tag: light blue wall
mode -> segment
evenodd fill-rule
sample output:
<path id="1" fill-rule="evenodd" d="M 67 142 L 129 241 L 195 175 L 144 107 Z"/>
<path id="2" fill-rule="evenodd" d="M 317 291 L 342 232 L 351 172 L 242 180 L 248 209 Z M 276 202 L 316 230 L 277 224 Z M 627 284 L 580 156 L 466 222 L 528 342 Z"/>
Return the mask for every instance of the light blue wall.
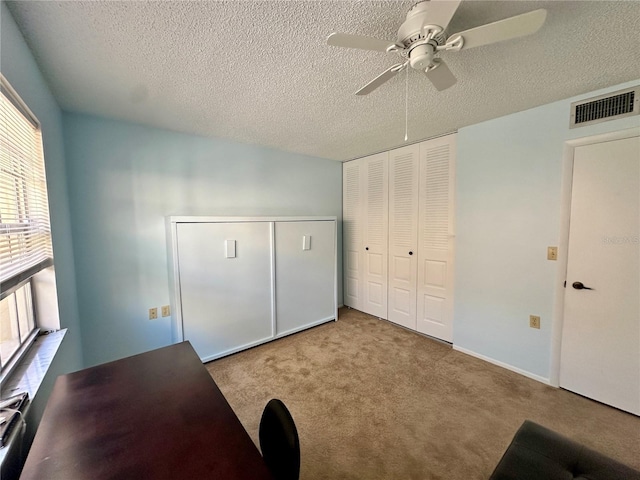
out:
<path id="1" fill-rule="evenodd" d="M 457 137 L 456 246 L 454 345 L 520 369 L 546 379 L 550 378 L 551 336 L 558 262 L 545 260 L 547 246 L 559 245 L 560 229 L 563 147 L 566 140 L 629 128 L 640 125 L 640 116 L 569 130 L 570 104 L 574 101 L 605 93 L 640 83 L 636 81 L 536 108 L 460 129 Z M 530 313 L 541 316 L 541 330 L 531 329 L 528 324 Z"/>
<path id="2" fill-rule="evenodd" d="M 53 248 L 54 252 L 60 322 L 62 328 L 68 328 L 68 333 L 34 399 L 27 417 L 26 445 L 30 444 L 45 407 L 56 377 L 61 374 L 77 370 L 83 366 L 79 317 L 78 313 L 73 250 L 65 169 L 65 154 L 63 144 L 62 121 L 60 110 L 41 74 L 33 57 L 4 2 L 0 6 L 1 33 L 0 70 L 41 123 L 49 198 Z"/>
<path id="3" fill-rule="evenodd" d="M 266 148 L 183 134 L 85 115 L 64 113 L 64 127 L 70 197 L 85 361 L 87 366 L 171 344 L 170 318 L 148 321 L 148 308 L 169 304 L 169 287 L 164 216 L 175 214 L 228 215 L 341 215 L 342 164 L 338 162 L 288 153 Z M 342 288 L 339 284 L 340 304 Z"/>
<path id="4" fill-rule="evenodd" d="M 80 342 L 80 328 L 76 292 L 74 260 L 65 165 L 61 112 L 16 24 L 7 8 L 6 4 L 2 1 L 0 14 L 1 20 L 1 43 L 0 68 L 2 73 L 39 120 L 41 124 L 49 198 L 51 224 L 61 328 L 70 328 L 59 356 L 65 358 L 63 370 L 72 371 L 82 367 L 82 360 Z"/>

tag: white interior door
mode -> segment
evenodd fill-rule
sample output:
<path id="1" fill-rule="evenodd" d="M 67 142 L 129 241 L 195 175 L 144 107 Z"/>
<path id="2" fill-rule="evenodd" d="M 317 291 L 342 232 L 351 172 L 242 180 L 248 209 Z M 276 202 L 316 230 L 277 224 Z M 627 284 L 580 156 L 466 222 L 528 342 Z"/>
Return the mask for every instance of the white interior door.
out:
<path id="1" fill-rule="evenodd" d="M 290 222 L 275 222 L 276 332 L 277 336 L 289 334 L 319 323 L 334 319 L 336 314 L 336 287 L 335 283 L 336 267 L 336 240 L 336 221 L 288 221 Z"/>
<path id="2" fill-rule="evenodd" d="M 343 164 L 343 257 L 344 279 L 344 305 L 361 310 L 363 305 L 363 267 L 362 263 L 363 255 L 363 206 L 361 182 L 362 170 L 362 160 L 354 160 Z"/>
<path id="3" fill-rule="evenodd" d="M 454 197 L 455 135 L 450 135 L 420 143 L 419 216 L 418 244 L 417 331 L 450 342 L 452 341 L 453 306 L 454 239 L 453 235 Z"/>
<path id="4" fill-rule="evenodd" d="M 573 179 L 565 304 L 561 353 L 560 386 L 564 388 L 640 416 L 640 250 L 639 246 L 640 226 L 640 136 L 625 139 L 576 147 L 574 153 Z M 586 288 L 580 289 L 576 282 L 581 282 Z"/>
<path id="5" fill-rule="evenodd" d="M 365 192 L 363 196 L 364 204 L 364 252 L 363 284 L 364 289 L 362 311 L 381 318 L 387 318 L 387 297 L 388 229 L 388 151 L 373 156 L 362 158 L 364 174 L 363 183 Z"/>
<path id="6" fill-rule="evenodd" d="M 389 153 L 389 268 L 388 303 L 388 319 L 408 328 L 416 330 L 416 291 L 417 281 L 416 277 L 417 255 L 418 192 L 419 154 L 419 144 L 414 144 L 394 150 Z"/>
<path id="7" fill-rule="evenodd" d="M 248 222 L 244 223 L 181 223 L 177 225 L 177 243 L 180 291 L 184 339 L 189 340 L 200 357 L 205 362 L 255 345 L 273 337 L 272 294 L 272 260 L 271 251 L 272 235 L 270 222 Z"/>

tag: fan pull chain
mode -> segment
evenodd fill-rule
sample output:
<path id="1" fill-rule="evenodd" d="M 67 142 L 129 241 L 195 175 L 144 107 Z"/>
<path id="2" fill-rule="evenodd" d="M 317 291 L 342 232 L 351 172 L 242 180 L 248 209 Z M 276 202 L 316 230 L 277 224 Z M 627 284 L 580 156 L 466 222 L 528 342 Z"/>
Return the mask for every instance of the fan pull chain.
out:
<path id="1" fill-rule="evenodd" d="M 408 139 L 408 86 L 409 68 L 405 67 L 406 72 L 405 79 L 405 134 L 404 141 L 406 142 Z"/>

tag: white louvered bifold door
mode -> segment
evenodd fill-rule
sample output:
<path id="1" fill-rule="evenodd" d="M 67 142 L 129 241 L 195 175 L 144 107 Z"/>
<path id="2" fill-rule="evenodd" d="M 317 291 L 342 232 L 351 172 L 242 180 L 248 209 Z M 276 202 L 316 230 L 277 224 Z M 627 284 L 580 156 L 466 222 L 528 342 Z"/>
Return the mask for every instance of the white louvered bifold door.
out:
<path id="1" fill-rule="evenodd" d="M 343 164 L 343 254 L 344 276 L 344 305 L 360 310 L 362 309 L 363 275 L 362 261 L 363 243 L 363 215 L 362 184 L 361 178 L 363 169 L 363 160 L 354 160 Z"/>
<path id="2" fill-rule="evenodd" d="M 362 311 L 383 318 L 387 317 L 387 291 L 388 213 L 388 151 L 361 159 L 364 172 L 363 184 L 364 218 L 364 247 L 363 298 Z"/>
<path id="3" fill-rule="evenodd" d="M 419 152 L 419 145 L 417 144 L 389 151 L 389 274 L 388 297 L 388 320 L 411 329 L 416 329 L 416 291 L 417 281 L 416 276 L 417 256 L 418 192 Z"/>
<path id="4" fill-rule="evenodd" d="M 417 318 L 417 331 L 450 342 L 452 341 L 453 301 L 453 260 L 454 238 L 453 234 L 454 196 L 455 134 L 420 143 L 419 228 Z"/>

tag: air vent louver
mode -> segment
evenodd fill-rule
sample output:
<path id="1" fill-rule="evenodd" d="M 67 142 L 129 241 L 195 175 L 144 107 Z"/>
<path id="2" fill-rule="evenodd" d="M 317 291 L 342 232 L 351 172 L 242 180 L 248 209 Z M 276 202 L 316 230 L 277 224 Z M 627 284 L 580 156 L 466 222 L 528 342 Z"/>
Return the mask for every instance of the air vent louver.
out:
<path id="1" fill-rule="evenodd" d="M 570 127 L 572 128 L 633 115 L 640 113 L 640 100 L 639 95 L 640 87 L 634 87 L 609 94 L 578 102 L 571 103 L 571 120 Z"/>

